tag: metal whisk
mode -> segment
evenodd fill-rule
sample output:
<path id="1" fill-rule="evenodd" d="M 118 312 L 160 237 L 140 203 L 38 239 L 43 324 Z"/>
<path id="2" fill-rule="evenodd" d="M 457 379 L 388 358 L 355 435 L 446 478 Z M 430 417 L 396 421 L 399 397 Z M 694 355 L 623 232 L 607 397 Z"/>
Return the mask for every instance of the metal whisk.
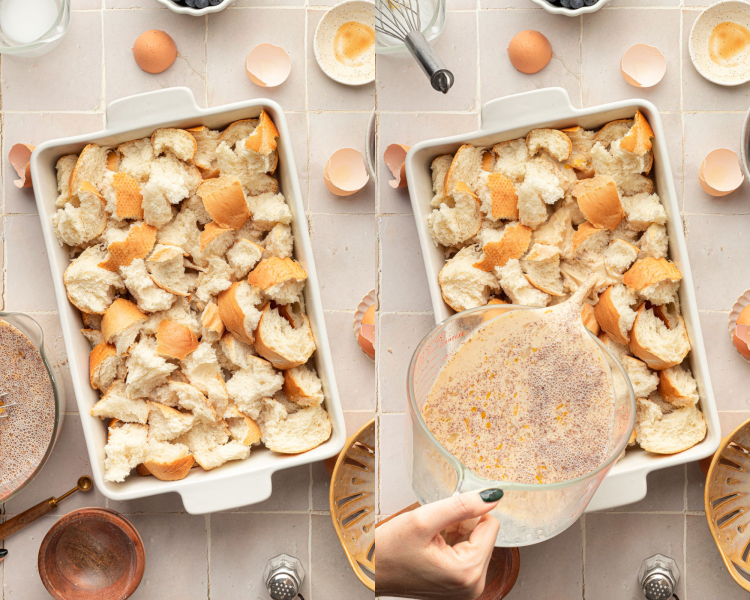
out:
<path id="1" fill-rule="evenodd" d="M 451 71 L 447 69 L 442 61 L 435 53 L 421 31 L 421 21 L 418 0 L 378 0 L 376 6 L 378 13 L 377 22 L 375 28 L 378 32 L 395 38 L 403 42 L 429 79 L 433 88 L 445 94 L 452 86 L 454 82 L 454 77 Z"/>
<path id="2" fill-rule="evenodd" d="M 0 418 L 6 418 L 9 416 L 6 409 L 12 407 L 16 406 L 16 403 L 6 403 L 5 399 L 8 395 L 8 392 L 0 392 Z"/>

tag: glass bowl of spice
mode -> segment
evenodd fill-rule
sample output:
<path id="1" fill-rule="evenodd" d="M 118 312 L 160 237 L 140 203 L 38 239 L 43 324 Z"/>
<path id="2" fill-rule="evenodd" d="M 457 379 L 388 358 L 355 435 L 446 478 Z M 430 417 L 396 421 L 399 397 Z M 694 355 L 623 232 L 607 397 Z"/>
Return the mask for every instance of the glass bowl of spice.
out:
<path id="1" fill-rule="evenodd" d="M 0 312 L 0 502 L 5 502 L 26 487 L 41 470 L 49 458 L 60 432 L 64 416 L 65 392 L 62 375 L 56 356 L 44 345 L 44 333 L 40 325 L 31 317 L 22 313 Z"/>

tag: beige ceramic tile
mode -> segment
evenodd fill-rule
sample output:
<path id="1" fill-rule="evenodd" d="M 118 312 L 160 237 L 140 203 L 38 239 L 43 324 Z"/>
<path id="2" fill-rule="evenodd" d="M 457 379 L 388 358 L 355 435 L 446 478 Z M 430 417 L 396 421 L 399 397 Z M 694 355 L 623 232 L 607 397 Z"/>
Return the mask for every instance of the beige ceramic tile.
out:
<path id="1" fill-rule="evenodd" d="M 330 508 L 329 503 L 330 477 L 322 461 L 312 464 L 312 476 L 313 480 L 312 491 L 312 510 L 319 511 L 329 511 Z M 363 426 L 375 417 L 375 413 L 371 411 L 363 412 L 345 412 L 344 415 L 346 423 L 347 436 L 351 437 Z"/>
<path id="2" fill-rule="evenodd" d="M 25 528 L 23 532 L 11 537 L 4 542 L 4 546 L 8 551 L 8 557 L 3 561 L 4 579 L 3 591 L 6 598 L 14 600 L 48 600 L 50 596 L 45 589 L 38 574 L 37 565 L 39 548 L 45 535 L 59 517 L 58 515 L 46 515 Z"/>
<path id="3" fill-rule="evenodd" d="M 6 113 L 3 125 L 4 145 L 8 150 L 17 143 L 25 143 L 38 146 L 47 141 L 101 130 L 104 124 L 103 114 L 37 113 Z M 4 165 L 4 182 L 5 200 L 4 213 L 23 213 L 36 214 L 37 210 L 32 188 L 20 189 L 13 185 L 17 175 L 7 158 L 7 150 Z"/>
<path id="4" fill-rule="evenodd" d="M 106 70 L 106 103 L 126 96 L 176 86 L 185 86 L 191 89 L 199 106 L 205 106 L 205 50 L 204 45 L 205 19 L 189 18 L 167 10 L 104 11 Z M 174 64 L 162 73 L 152 74 L 142 71 L 135 62 L 132 50 L 133 44 L 141 33 L 151 29 L 165 30 L 174 40 L 178 49 L 178 57 Z"/>
<path id="5" fill-rule="evenodd" d="M 272 497 L 263 502 L 239 508 L 236 512 L 295 511 L 300 513 L 310 509 L 309 495 L 310 487 L 310 465 L 302 465 L 294 468 L 280 470 L 272 475 Z"/>
<path id="6" fill-rule="evenodd" d="M 285 115 L 292 140 L 292 146 L 296 169 L 302 194 L 303 204 L 306 208 L 308 204 L 308 191 L 309 186 L 308 177 L 308 117 L 306 113 L 298 113 L 286 112 Z"/>
<path id="7" fill-rule="evenodd" d="M 156 2 L 156 0 L 104 0 L 106 8 L 111 9 L 123 9 L 140 8 L 151 9 L 168 10 L 167 8 Z"/>
<path id="8" fill-rule="evenodd" d="M 92 475 L 89 459 L 81 428 L 80 416 L 68 413 L 64 418 L 62 429 L 49 460 L 34 480 L 16 496 L 5 504 L 7 515 L 18 514 L 52 496 L 60 496 L 75 486 L 78 478 L 84 475 Z M 95 488 L 87 493 L 77 492 L 53 511 L 59 516 L 78 508 L 89 506 L 104 506 L 107 499 Z"/>
<path id="9" fill-rule="evenodd" d="M 583 574 L 582 555 L 582 531 L 581 522 L 577 521 L 561 534 L 547 541 L 520 549 L 520 571 L 515 585 L 506 600 L 552 600 L 580 598 L 582 594 L 582 578 Z"/>
<path id="10" fill-rule="evenodd" d="M 683 46 L 682 50 L 683 78 L 683 110 L 724 111 L 731 110 L 746 111 L 750 102 L 750 87 L 746 85 L 727 87 L 715 84 L 702 77 L 695 68 L 689 56 L 688 42 L 691 28 L 700 11 L 685 11 L 683 13 Z M 732 133 L 732 139 L 739 138 L 740 130 Z"/>
<path id="11" fill-rule="evenodd" d="M 398 415 L 386 414 L 379 417 L 379 429 L 378 448 L 380 459 L 380 465 L 388 465 L 384 468 L 381 468 L 379 476 L 380 483 L 379 514 L 389 515 L 399 511 L 414 503 L 416 499 L 413 493 L 404 462 L 404 433 L 405 415 Z"/>
<path id="12" fill-rule="evenodd" d="M 644 512 L 667 511 L 678 512 L 684 510 L 685 472 L 685 465 L 677 466 L 653 471 L 647 475 L 647 495 L 642 501 L 614 508 L 609 512 Z"/>
<path id="13" fill-rule="evenodd" d="M 325 311 L 326 326 L 333 359 L 337 386 L 344 410 L 375 410 L 375 364 L 361 349 L 354 336 L 353 324 L 354 320 L 354 312 L 337 312 Z"/>
<path id="14" fill-rule="evenodd" d="M 202 600 L 206 598 L 208 589 L 207 540 L 207 526 L 206 517 L 183 514 L 179 515 L 161 515 L 134 515 L 127 517 L 140 532 L 143 539 L 147 558 L 146 567 L 141 585 L 132 597 L 133 600 L 149 600 L 153 598 L 179 598 L 183 600 Z"/>
<path id="15" fill-rule="evenodd" d="M 5 216 L 2 234 L 6 244 L 6 311 L 56 311 L 56 303 L 47 254 L 38 216 Z"/>
<path id="16" fill-rule="evenodd" d="M 310 574 L 308 544 L 310 521 L 310 515 L 288 514 L 244 514 L 221 513 L 211 515 L 210 570 L 211 597 L 232 599 L 249 598 L 267 598 L 262 577 L 263 570 L 268 560 L 281 553 L 293 555 L 301 561 L 306 572 Z M 303 596 L 310 597 L 310 578 L 306 577 L 301 589 Z"/>
<path id="17" fill-rule="evenodd" d="M 413 216 L 382 216 L 379 221 L 379 236 L 381 241 L 382 271 L 382 312 L 404 311 L 430 311 L 432 307 L 422 253 Z"/>
<path id="18" fill-rule="evenodd" d="M 313 113 L 309 115 L 310 128 L 310 210 L 314 213 L 375 213 L 375 182 L 370 178 L 363 189 L 349 196 L 342 197 L 334 194 L 326 187 L 324 179 L 325 166 L 333 153 L 342 148 L 352 148 L 360 152 L 364 163 L 367 129 L 370 117 L 369 113 Z"/>
<path id="19" fill-rule="evenodd" d="M 705 477 L 699 466 L 698 462 L 694 462 L 687 465 L 687 510 L 692 511 L 704 511 L 705 508 L 704 503 Z"/>
<path id="20" fill-rule="evenodd" d="M 420 142 L 436 138 L 465 134 L 476 131 L 479 125 L 478 115 L 470 114 L 440 114 L 418 113 L 403 114 L 383 113 L 378 116 L 378 162 L 377 171 L 380 179 L 379 196 L 379 213 L 413 214 L 407 188 L 394 189 L 387 183 L 394 178 L 383 159 L 383 155 L 390 144 L 400 144 L 413 146 Z"/>
<path id="21" fill-rule="evenodd" d="M 312 243 L 320 284 L 323 307 L 329 310 L 352 310 L 356 308 L 364 296 L 377 285 L 377 257 L 376 220 L 374 215 L 330 215 L 314 214 L 311 219 Z"/>
<path id="22" fill-rule="evenodd" d="M 610 600 L 630 600 L 641 597 L 637 576 L 638 569 L 644 559 L 654 554 L 659 553 L 672 557 L 676 562 L 681 573 L 685 572 L 683 559 L 684 515 L 662 514 L 621 514 L 593 513 L 585 516 L 585 537 L 584 578 L 587 597 L 596 599 L 603 598 Z M 684 597 L 684 579 L 680 578 L 676 591 L 679 597 Z"/>
<path id="23" fill-rule="evenodd" d="M 103 8 L 103 0 L 71 0 L 71 10 L 92 10 L 99 9 Z"/>
<path id="24" fill-rule="evenodd" d="M 372 111 L 375 106 L 375 86 L 374 82 L 358 86 L 350 86 L 339 83 L 328 77 L 321 69 L 315 57 L 314 48 L 315 33 L 319 22 L 326 12 L 322 10 L 308 10 L 307 43 L 308 105 L 310 110 L 355 110 Z M 319 0 L 314 0 L 314 4 L 325 4 Z M 338 3 L 331 1 L 331 5 Z"/>
<path id="25" fill-rule="evenodd" d="M 745 259 L 747 252 L 747 237 L 750 226 L 750 215 L 725 216 L 703 215 L 699 216 L 687 215 L 687 243 L 699 308 L 703 310 L 730 310 L 737 298 L 747 289 L 750 278 L 750 263 Z"/>
<path id="26" fill-rule="evenodd" d="M 719 413 L 720 428 L 722 436 L 726 437 L 735 429 L 750 418 L 750 414 L 746 411 L 733 412 L 721 411 Z"/>
<path id="27" fill-rule="evenodd" d="M 628 98 L 641 98 L 651 101 L 662 111 L 680 110 L 680 15 L 678 10 L 639 9 L 635 10 L 603 10 L 583 16 L 582 51 L 583 75 L 583 106 L 591 106 Z M 662 81 L 652 88 L 636 88 L 625 81 L 619 69 L 619 62 L 622 55 L 630 46 L 637 43 L 644 43 L 658 47 L 667 59 L 667 71 Z"/>
<path id="28" fill-rule="evenodd" d="M 740 133 L 744 120 L 744 114 L 735 114 L 706 113 L 708 114 L 685 114 L 685 138 L 690 141 L 685 148 L 686 187 L 685 210 L 689 213 L 750 213 L 750 186 L 746 183 L 736 191 L 726 196 L 720 197 L 712 197 L 702 189 L 699 182 L 699 168 L 708 153 L 718 148 L 727 148 L 736 152 L 740 156 Z M 733 135 L 727 134 L 734 131 Z"/>
<path id="29" fill-rule="evenodd" d="M 62 111 L 90 111 L 102 108 L 102 53 L 101 16 L 99 12 L 81 12 L 75 14 L 66 37 L 54 51 L 37 58 L 18 58 L 7 56 L 3 57 L 1 69 L 3 111 L 16 110 L 39 111 L 49 110 Z"/>
<path id="30" fill-rule="evenodd" d="M 498 9 L 511 8 L 535 10 L 542 12 L 543 10 L 529 0 L 479 0 L 481 10 L 482 9 Z M 484 14 L 480 12 L 480 16 Z"/>
<path id="31" fill-rule="evenodd" d="M 239 0 L 232 5 L 232 7 L 288 7 L 305 6 L 305 0 Z"/>
<path id="32" fill-rule="evenodd" d="M 349 600 L 371 600 L 374 594 L 359 581 L 348 562 L 329 515 L 312 515 L 311 544 L 312 598 L 339 598 Z"/>
<path id="33" fill-rule="evenodd" d="M 393 55 L 378 57 L 376 75 L 378 110 L 386 111 L 467 111 L 476 108 L 477 72 L 477 22 L 475 12 L 468 11 L 459 13 L 451 13 L 447 19 L 444 32 L 433 45 L 435 51 L 455 76 L 455 83 L 445 96 L 432 88 L 427 78 L 410 55 Z"/>
<path id="34" fill-rule="evenodd" d="M 676 7 L 680 6 L 680 0 L 613 0 L 610 4 L 606 5 L 605 9 L 615 8 L 636 7 L 653 7 L 657 6 L 662 7 Z"/>
<path id="35" fill-rule="evenodd" d="M 724 600 L 744 600 L 749 595 L 733 580 L 725 566 L 711 534 L 704 516 L 688 515 L 686 540 L 687 556 L 686 560 L 687 572 L 685 576 L 687 583 L 687 598 L 720 598 Z"/>
<path id="36" fill-rule="evenodd" d="M 180 496 L 176 493 L 166 493 L 153 496 L 131 500 L 121 501 L 108 500 L 108 507 L 124 514 L 139 514 L 186 513 Z M 136 473 L 132 472 L 131 477 L 139 477 Z"/>
<path id="37" fill-rule="evenodd" d="M 480 34 L 481 96 L 482 104 L 500 97 L 557 85 L 566 89 L 574 106 L 580 106 L 580 51 L 579 46 L 580 18 L 565 18 L 540 10 L 525 10 L 480 12 L 479 28 Z M 528 29 L 538 30 L 549 39 L 555 56 L 546 67 L 537 73 L 530 75 L 521 73 L 512 66 L 506 50 L 512 38 L 519 32 Z"/>
<path id="38" fill-rule="evenodd" d="M 750 410 L 750 390 L 747 385 L 750 375 L 750 364 L 736 350 L 729 337 L 728 326 L 729 314 L 720 312 L 700 312 L 700 320 L 713 391 L 716 399 L 716 403 L 719 410 Z"/>
<path id="39" fill-rule="evenodd" d="M 683 207 L 683 118 L 681 114 L 671 113 L 660 115 L 663 127 L 665 131 L 666 143 L 669 159 L 674 181 L 679 206 Z"/>
<path id="40" fill-rule="evenodd" d="M 66 401 L 65 412 L 74 413 L 78 413 L 78 408 L 76 400 L 64 341 L 59 317 L 58 313 L 39 313 L 29 315 L 36 320 L 42 328 L 44 333 L 44 342 L 46 347 L 55 357 L 62 373 L 62 377 L 66 392 Z"/>
<path id="41" fill-rule="evenodd" d="M 414 351 L 421 340 L 435 326 L 433 314 L 386 314 L 381 315 L 379 354 L 380 359 L 379 374 L 379 390 L 381 410 L 385 412 L 406 412 L 408 402 L 406 390 L 408 367 Z"/>
<path id="42" fill-rule="evenodd" d="M 213 106 L 255 98 L 268 98 L 277 102 L 286 110 L 297 111 L 305 109 L 305 9 L 274 9 L 230 8 L 208 16 L 207 61 L 209 74 L 208 83 L 208 105 Z M 281 85 L 275 88 L 263 88 L 251 82 L 245 71 L 245 60 L 249 52 L 258 44 L 266 42 L 281 46 L 291 56 L 292 68 L 288 79 Z"/>

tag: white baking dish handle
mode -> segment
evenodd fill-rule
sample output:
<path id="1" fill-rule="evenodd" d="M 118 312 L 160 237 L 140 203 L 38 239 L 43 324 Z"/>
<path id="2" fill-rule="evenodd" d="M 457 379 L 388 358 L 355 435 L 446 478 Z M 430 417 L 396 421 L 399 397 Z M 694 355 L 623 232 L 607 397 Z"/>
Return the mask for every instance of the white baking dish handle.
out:
<path id="1" fill-rule="evenodd" d="M 156 122 L 160 120 L 177 120 L 194 116 L 203 110 L 196 104 L 192 91 L 186 87 L 172 87 L 127 97 L 114 101 L 107 106 L 106 113 L 106 126 L 108 130 L 132 130 L 146 124 Z"/>
<path id="2" fill-rule="evenodd" d="M 533 125 L 550 121 L 558 122 L 562 119 L 575 116 L 579 113 L 571 104 L 567 91 L 559 87 L 551 87 L 498 99 L 490 101 L 483 105 L 481 112 L 481 130 L 502 128 L 506 129 Z"/>
<path id="3" fill-rule="evenodd" d="M 647 494 L 647 473 L 640 469 L 634 469 L 624 473 L 609 473 L 602 481 L 585 511 L 586 513 L 604 510 L 641 501 Z"/>
<path id="4" fill-rule="evenodd" d="M 209 483 L 200 482 L 175 490 L 180 494 L 186 511 L 191 514 L 207 514 L 236 508 L 261 502 L 269 498 L 272 492 L 272 478 L 273 470 L 268 469 L 245 474 L 234 474 L 230 477 L 214 480 Z"/>

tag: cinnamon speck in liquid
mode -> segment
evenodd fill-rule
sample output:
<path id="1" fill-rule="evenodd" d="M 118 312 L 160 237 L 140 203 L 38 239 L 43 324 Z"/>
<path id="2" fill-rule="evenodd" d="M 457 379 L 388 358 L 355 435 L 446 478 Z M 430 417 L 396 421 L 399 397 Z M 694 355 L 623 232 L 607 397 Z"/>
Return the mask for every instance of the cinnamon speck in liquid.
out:
<path id="1" fill-rule="evenodd" d="M 475 473 L 488 479 L 532 484 L 565 481 L 591 472 L 606 458 L 614 420 L 614 403 L 610 372 L 602 352 L 584 330 L 580 318 L 581 294 L 576 294 L 567 301 L 551 308 L 534 310 L 516 310 L 500 316 L 479 328 L 462 344 L 439 374 L 423 408 L 423 417 L 428 427 L 444 447 Z"/>

